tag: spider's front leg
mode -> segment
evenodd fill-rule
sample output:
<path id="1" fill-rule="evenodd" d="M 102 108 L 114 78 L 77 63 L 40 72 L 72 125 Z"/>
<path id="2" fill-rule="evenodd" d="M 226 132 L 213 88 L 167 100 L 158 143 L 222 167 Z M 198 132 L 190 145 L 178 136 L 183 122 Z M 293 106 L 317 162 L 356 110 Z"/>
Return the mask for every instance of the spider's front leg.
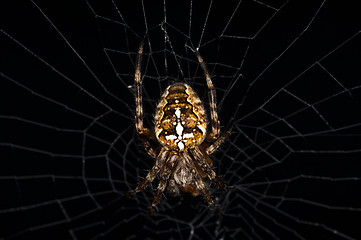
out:
<path id="1" fill-rule="evenodd" d="M 169 152 L 167 149 L 163 148 L 162 148 L 156 160 L 156 163 L 148 173 L 146 177 L 141 181 L 135 189 L 128 192 L 127 195 L 128 197 L 133 195 L 141 191 L 147 187 L 153 181 L 155 177 L 159 172 L 162 168 L 165 163 L 166 159 L 168 158 Z"/>
<path id="2" fill-rule="evenodd" d="M 150 216 L 156 207 L 159 202 L 164 191 L 168 181 L 173 170 L 174 165 L 178 158 L 178 155 L 174 154 L 175 153 L 170 153 L 170 156 L 169 156 L 160 172 L 160 181 L 158 185 L 156 193 L 155 193 L 151 208 L 150 209 L 147 215 L 148 216 Z"/>
<path id="3" fill-rule="evenodd" d="M 195 166 L 191 157 L 188 152 L 189 151 L 183 151 L 181 154 L 181 155 L 188 166 L 190 166 L 191 172 L 194 178 L 194 182 L 193 183 L 196 187 L 198 191 L 199 191 L 203 198 L 210 206 L 214 208 L 217 213 L 220 213 L 221 211 L 219 207 L 215 204 L 207 187 L 204 183 L 201 176 L 198 174 Z"/>

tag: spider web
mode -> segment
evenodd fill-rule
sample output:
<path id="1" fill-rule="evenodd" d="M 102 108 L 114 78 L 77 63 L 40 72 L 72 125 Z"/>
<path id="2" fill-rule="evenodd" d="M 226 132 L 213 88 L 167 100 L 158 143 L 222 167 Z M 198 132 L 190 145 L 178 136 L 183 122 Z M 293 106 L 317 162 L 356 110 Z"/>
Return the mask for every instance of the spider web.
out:
<path id="1" fill-rule="evenodd" d="M 360 58 L 360 21 L 356 6 L 335 4 L 330 1 L 227 1 L 136 1 L 132 2 L 80 0 L 70 3 L 34 0 L 1 4 L 0 122 L 0 180 L 1 188 L 0 209 L 0 238 L 7 239 L 208 239 L 356 239 L 361 235 L 358 225 L 361 219 L 361 173 Z M 145 125 L 151 127 L 156 104 L 163 90 L 174 81 L 188 82 L 195 89 L 208 107 L 206 81 L 192 49 L 197 48 L 207 64 L 217 91 L 218 110 L 223 132 L 233 124 L 233 136 L 213 155 L 215 171 L 233 188 L 224 192 L 212 185 L 212 196 L 224 212 L 219 216 L 200 198 L 184 194 L 177 199 L 165 195 L 151 218 L 144 217 L 151 203 L 154 191 L 151 187 L 131 198 L 125 198 L 124 194 L 137 185 L 154 163 L 142 147 L 135 134 L 133 81 L 137 48 L 145 35 L 145 47 L 142 69 Z"/>

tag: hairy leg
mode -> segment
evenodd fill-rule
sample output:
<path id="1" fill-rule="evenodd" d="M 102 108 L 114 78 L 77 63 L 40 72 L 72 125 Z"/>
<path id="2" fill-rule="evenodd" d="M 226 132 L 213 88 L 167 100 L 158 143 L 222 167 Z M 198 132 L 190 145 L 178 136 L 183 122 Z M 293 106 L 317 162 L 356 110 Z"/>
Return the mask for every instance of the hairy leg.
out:
<path id="1" fill-rule="evenodd" d="M 205 201 L 212 207 L 214 208 L 217 213 L 220 213 L 220 209 L 219 208 L 214 202 L 212 198 L 208 189 L 203 182 L 203 181 L 200 175 L 196 173 L 198 172 L 197 171 L 192 159 L 187 151 L 184 151 L 181 153 L 184 160 L 191 168 L 192 173 L 194 177 L 193 183 L 196 187 L 199 192 L 202 196 Z"/>
<path id="2" fill-rule="evenodd" d="M 156 160 L 156 162 L 152 169 L 151 169 L 147 175 L 139 184 L 135 189 L 128 192 L 127 195 L 128 196 L 134 195 L 135 194 L 141 191 L 147 187 L 154 179 L 165 163 L 166 160 L 169 154 L 169 151 L 163 148 L 162 148 Z"/>
<path id="3" fill-rule="evenodd" d="M 209 99 L 210 109 L 212 124 L 212 135 L 213 139 L 217 139 L 219 137 L 220 131 L 220 123 L 218 119 L 216 97 L 216 92 L 213 84 L 208 70 L 207 67 L 202 58 L 197 50 L 195 50 L 195 53 L 204 73 L 206 80 L 208 88 L 208 95 Z"/>
<path id="4" fill-rule="evenodd" d="M 142 133 L 140 134 L 138 134 L 138 138 L 141 140 L 144 147 L 146 151 L 152 158 L 156 158 L 159 153 L 160 149 L 160 147 L 156 148 L 153 148 L 149 140 L 157 141 L 155 135 L 154 131 L 144 128 Z"/>
<path id="5" fill-rule="evenodd" d="M 135 119 L 136 127 L 138 134 L 142 134 L 144 130 L 143 127 L 143 109 L 142 100 L 141 79 L 141 68 L 142 56 L 143 52 L 144 40 L 142 40 L 139 47 L 136 62 L 136 68 L 134 80 L 135 88 L 135 92 L 136 112 Z"/>
<path id="6" fill-rule="evenodd" d="M 203 153 L 198 147 L 194 147 L 196 148 L 190 150 L 193 156 L 196 163 L 201 169 L 202 171 L 206 173 L 210 180 L 214 181 L 219 188 L 224 189 L 228 188 L 228 187 L 223 181 L 220 177 L 219 178 L 208 163 L 209 160 L 210 162 L 208 155 Z"/>
<path id="7" fill-rule="evenodd" d="M 209 155 L 210 155 L 218 149 L 222 143 L 228 139 L 231 134 L 233 129 L 233 124 L 227 131 L 226 133 L 225 133 L 209 146 L 205 149 L 206 154 Z"/>
<path id="8" fill-rule="evenodd" d="M 144 128 L 143 123 L 143 109 L 141 81 L 141 64 L 144 44 L 144 40 L 142 40 L 139 47 L 136 62 L 136 67 L 134 80 L 135 100 L 136 107 L 135 120 L 136 129 L 139 137 L 141 140 L 147 152 L 151 157 L 155 158 L 158 154 L 157 149 L 153 149 L 150 144 L 149 139 L 156 140 L 155 136 L 154 131 L 149 130 L 148 128 Z"/>
<path id="9" fill-rule="evenodd" d="M 208 189 L 205 185 L 202 179 L 198 176 L 195 180 L 195 184 L 197 188 L 197 189 L 200 193 L 205 201 L 213 208 L 214 208 L 217 213 L 220 213 L 221 211 L 219 207 L 215 204 Z"/>
<path id="10" fill-rule="evenodd" d="M 179 156 L 171 153 L 161 171 L 160 172 L 160 181 L 158 185 L 156 193 L 155 193 L 151 208 L 150 209 L 147 215 L 150 216 L 156 207 L 160 200 L 166 186 L 168 180 L 171 174 L 175 164 Z"/>

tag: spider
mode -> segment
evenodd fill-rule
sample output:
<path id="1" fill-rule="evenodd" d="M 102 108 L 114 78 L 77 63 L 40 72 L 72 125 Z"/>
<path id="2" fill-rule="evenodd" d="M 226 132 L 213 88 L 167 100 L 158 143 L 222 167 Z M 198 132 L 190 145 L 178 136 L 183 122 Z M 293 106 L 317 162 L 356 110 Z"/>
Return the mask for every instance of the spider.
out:
<path id="1" fill-rule="evenodd" d="M 201 195 L 208 204 L 220 214 L 220 209 L 214 202 L 208 189 L 208 185 L 204 178 L 208 178 L 214 182 L 219 188 L 224 189 L 229 188 L 216 174 L 212 169 L 212 161 L 209 156 L 230 136 L 232 128 L 229 129 L 224 135 L 220 136 L 220 123 L 218 119 L 216 100 L 216 92 L 206 66 L 198 51 L 194 50 L 207 82 L 211 121 L 211 126 L 212 130 L 208 133 L 207 128 L 208 121 L 204 107 L 200 99 L 192 88 L 187 84 L 177 82 L 167 87 L 162 96 L 157 108 L 154 120 L 154 130 L 143 127 L 143 114 L 141 82 L 141 66 L 144 44 L 144 40 L 142 40 L 139 47 L 136 62 L 136 66 L 134 82 L 135 86 L 135 100 L 136 104 L 135 123 L 137 133 L 139 138 L 143 144 L 147 153 L 156 160 L 154 165 L 147 175 L 139 184 L 135 189 L 128 192 L 127 197 L 139 192 L 146 188 L 154 179 L 158 174 L 160 179 L 151 207 L 148 213 L 149 216 L 154 210 L 159 202 L 166 187 L 170 194 L 176 196 L 180 194 L 180 191 L 190 193 L 194 196 Z"/>

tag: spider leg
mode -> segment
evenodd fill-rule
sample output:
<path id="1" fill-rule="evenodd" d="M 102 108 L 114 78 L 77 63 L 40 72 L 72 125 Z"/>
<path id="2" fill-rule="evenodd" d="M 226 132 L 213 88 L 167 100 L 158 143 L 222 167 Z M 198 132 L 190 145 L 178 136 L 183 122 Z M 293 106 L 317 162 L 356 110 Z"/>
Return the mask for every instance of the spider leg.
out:
<path id="1" fill-rule="evenodd" d="M 168 193 L 172 196 L 179 196 L 180 194 L 180 190 L 176 183 L 174 177 L 175 171 L 177 168 L 177 163 L 178 165 L 179 161 L 177 161 L 174 166 L 172 170 L 170 178 L 168 182 L 167 189 Z"/>
<path id="2" fill-rule="evenodd" d="M 205 151 L 207 155 L 211 155 L 212 153 L 216 151 L 223 142 L 228 139 L 232 132 L 233 126 L 233 125 L 228 129 L 229 130 L 220 137 L 213 143 L 205 149 Z"/>
<path id="3" fill-rule="evenodd" d="M 219 188 L 224 189 L 228 188 L 228 187 L 223 181 L 220 177 L 219 178 L 208 163 L 209 162 L 211 161 L 208 156 L 208 155 L 204 153 L 197 147 L 194 148 L 190 150 L 192 154 L 194 157 L 196 164 L 200 167 L 202 171 L 206 173 L 210 180 L 214 181 Z"/>
<path id="4" fill-rule="evenodd" d="M 151 142 L 150 144 L 149 139 L 153 140 L 157 140 L 154 133 L 155 132 L 143 127 L 143 107 L 142 100 L 141 77 L 141 66 L 144 44 L 144 40 L 142 40 L 139 47 L 136 62 L 136 68 L 134 80 L 135 88 L 135 96 L 136 110 L 135 119 L 136 129 L 139 136 L 147 152 L 151 157 L 155 158 L 157 155 L 157 150 L 156 150 L 151 147 Z"/>
<path id="5" fill-rule="evenodd" d="M 141 80 L 141 66 L 143 51 L 144 44 L 144 40 L 142 40 L 139 47 L 136 62 L 136 68 L 134 82 L 135 80 L 135 91 L 136 109 L 136 113 L 135 117 L 136 127 L 138 134 L 142 134 L 144 130 L 143 127 L 143 106 L 142 101 Z"/>
<path id="6" fill-rule="evenodd" d="M 128 192 L 127 195 L 128 197 L 133 195 L 141 191 L 147 187 L 154 179 L 158 172 L 160 171 L 164 164 L 169 154 L 169 151 L 163 148 L 162 148 L 156 160 L 156 162 L 152 169 L 148 172 L 147 176 L 141 181 L 135 189 Z"/>
<path id="7" fill-rule="evenodd" d="M 151 208 L 150 209 L 147 215 L 148 216 L 150 216 L 156 207 L 159 202 L 167 184 L 167 182 L 173 170 L 175 163 L 179 156 L 171 153 L 162 169 L 160 173 L 160 181 L 158 185 L 156 193 L 155 193 Z"/>
<path id="8" fill-rule="evenodd" d="M 212 124 L 212 135 L 213 139 L 217 139 L 219 137 L 220 131 L 220 123 L 218 119 L 217 109 L 216 102 L 216 92 L 213 84 L 208 70 L 207 67 L 202 58 L 197 50 L 195 50 L 195 53 L 200 64 L 203 70 L 205 78 L 206 78 L 208 89 L 208 95 L 209 99 L 210 109 Z"/>
<path id="9" fill-rule="evenodd" d="M 146 151 L 152 158 L 156 158 L 158 154 L 160 149 L 158 148 L 155 149 L 152 147 L 150 142 L 149 139 L 156 141 L 157 141 L 155 135 L 154 131 L 152 131 L 146 128 L 143 128 L 143 132 L 139 134 L 138 133 L 138 138 L 141 140 L 144 147 Z"/>
<path id="10" fill-rule="evenodd" d="M 185 162 L 186 160 L 187 165 L 191 167 L 191 170 L 194 177 L 194 183 L 197 189 L 200 193 L 205 201 L 212 207 L 214 208 L 217 213 L 220 213 L 221 211 L 219 207 L 215 204 L 212 198 L 210 193 L 207 188 L 199 174 L 196 173 L 196 168 L 194 164 L 192 159 L 187 151 L 184 151 L 181 153 L 184 160 Z"/>
<path id="11" fill-rule="evenodd" d="M 217 213 L 221 213 L 221 211 L 219 207 L 215 204 L 212 198 L 210 193 L 204 183 L 202 179 L 198 176 L 195 180 L 195 184 L 197 188 L 197 189 L 200 193 L 205 201 L 212 207 L 214 208 Z"/>

